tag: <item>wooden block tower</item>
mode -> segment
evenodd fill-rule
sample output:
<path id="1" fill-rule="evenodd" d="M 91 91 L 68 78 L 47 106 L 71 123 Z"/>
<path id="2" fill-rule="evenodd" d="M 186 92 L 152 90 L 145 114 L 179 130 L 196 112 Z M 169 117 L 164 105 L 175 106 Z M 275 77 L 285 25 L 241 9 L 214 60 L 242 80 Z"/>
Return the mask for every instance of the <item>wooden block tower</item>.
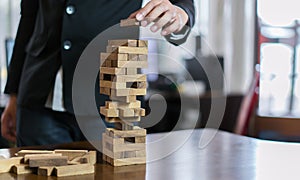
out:
<path id="1" fill-rule="evenodd" d="M 139 40 L 121 39 L 123 40 L 109 40 L 106 53 L 101 53 L 100 58 L 101 62 L 100 73 L 100 93 L 108 95 L 111 101 L 106 101 L 105 106 L 100 107 L 100 113 L 105 116 L 105 121 L 109 123 L 114 123 L 114 128 L 107 128 L 105 133 L 103 133 L 102 143 L 103 149 L 103 160 L 106 161 L 114 166 L 118 166 L 138 164 L 144 164 L 146 161 L 146 147 L 145 143 L 146 135 L 146 130 L 134 125 L 135 123 L 140 121 L 141 116 L 145 116 L 145 109 L 141 108 L 141 102 L 137 100 L 137 95 L 146 95 L 146 75 L 139 73 L 141 68 L 147 68 L 147 53 L 148 55 L 147 41 Z"/>

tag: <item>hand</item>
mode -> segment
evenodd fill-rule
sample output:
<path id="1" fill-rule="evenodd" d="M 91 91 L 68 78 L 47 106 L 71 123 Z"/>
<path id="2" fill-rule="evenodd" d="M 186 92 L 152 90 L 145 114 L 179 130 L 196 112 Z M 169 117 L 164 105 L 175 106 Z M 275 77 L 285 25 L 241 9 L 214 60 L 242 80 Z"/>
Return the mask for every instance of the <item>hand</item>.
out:
<path id="1" fill-rule="evenodd" d="M 144 7 L 130 15 L 129 18 L 135 18 L 139 21 L 141 21 L 141 25 L 144 27 L 151 23 L 155 21 L 155 22 L 150 28 L 151 32 L 156 32 L 161 29 L 162 29 L 161 34 L 164 36 L 168 35 L 175 32 L 178 32 L 184 27 L 188 20 L 188 16 L 186 12 L 182 9 L 179 7 L 174 5 L 168 0 L 151 0 L 151 1 L 147 3 Z"/>
<path id="2" fill-rule="evenodd" d="M 1 132 L 3 137 L 10 141 L 15 142 L 16 142 L 16 118 L 17 100 L 16 95 L 11 95 L 9 99 L 8 103 L 1 117 Z"/>

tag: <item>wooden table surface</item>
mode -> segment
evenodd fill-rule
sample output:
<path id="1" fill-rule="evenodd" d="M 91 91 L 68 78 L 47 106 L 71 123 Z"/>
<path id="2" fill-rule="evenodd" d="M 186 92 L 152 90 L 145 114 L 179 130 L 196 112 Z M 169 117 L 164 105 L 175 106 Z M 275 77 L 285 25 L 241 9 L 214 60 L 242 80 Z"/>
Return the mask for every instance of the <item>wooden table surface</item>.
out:
<path id="1" fill-rule="evenodd" d="M 210 143 L 203 148 L 199 148 L 199 140 L 204 131 L 204 130 L 193 130 L 175 131 L 176 135 L 183 136 L 188 133 L 192 133 L 189 139 L 176 151 L 170 155 L 162 159 L 150 162 L 145 165 L 139 165 L 119 167 L 113 167 L 100 161 L 96 166 L 96 173 L 92 175 L 75 176 L 62 178 L 37 176 L 33 174 L 23 175 L 16 175 L 8 173 L 4 173 L 0 174 L 0 180 L 5 180 L 16 179 L 21 180 L 68 179 L 72 180 L 81 179 L 87 180 L 110 179 L 117 180 L 121 179 L 132 180 L 138 179 L 169 180 L 167 179 L 190 180 L 208 179 L 211 180 L 217 179 L 228 180 L 261 179 L 265 180 L 284 179 L 300 179 L 300 144 L 292 143 L 285 143 L 259 140 L 253 138 L 245 137 L 221 131 L 218 131 L 216 135 Z M 43 149 L 65 148 L 76 149 L 90 149 L 94 148 L 85 142 L 79 142 L 66 145 L 60 145 L 43 147 Z M 162 137 L 165 137 L 166 133 L 160 133 L 156 134 L 151 134 L 147 135 L 148 146 L 152 144 L 148 142 L 154 142 Z M 9 149 L 1 149 L 0 154 L 8 157 L 14 154 L 20 148 L 13 148 Z M 162 153 L 168 144 L 165 144 L 160 146 Z M 207 129 L 205 131 L 209 133 L 215 132 L 215 130 Z M 41 149 L 41 147 L 28 148 L 24 147 L 23 149 Z"/>

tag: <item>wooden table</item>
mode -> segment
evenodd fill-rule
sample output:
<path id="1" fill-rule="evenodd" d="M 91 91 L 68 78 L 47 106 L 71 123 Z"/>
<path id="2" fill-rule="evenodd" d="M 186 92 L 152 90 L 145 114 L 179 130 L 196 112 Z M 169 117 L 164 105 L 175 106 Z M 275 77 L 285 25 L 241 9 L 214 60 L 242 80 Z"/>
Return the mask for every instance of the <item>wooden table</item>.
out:
<path id="1" fill-rule="evenodd" d="M 164 180 L 171 179 L 188 180 L 209 179 L 236 180 L 261 179 L 265 180 L 284 179 L 300 179 L 300 144 L 273 142 L 244 137 L 221 131 L 218 131 L 216 135 L 210 143 L 203 148 L 199 148 L 199 140 L 204 131 L 205 130 L 194 130 L 176 131 L 175 133 L 180 136 L 192 132 L 190 138 L 186 141 L 182 147 L 172 154 L 162 159 L 142 165 L 118 167 L 113 167 L 107 164 L 103 164 L 100 160 L 96 167 L 96 173 L 92 175 L 77 176 L 62 178 L 58 178 L 63 180 L 68 179 L 72 180 L 81 179 L 87 180 L 110 179 L 118 180 L 123 179 L 129 180 L 136 179 L 145 179 Z M 24 180 L 30 180 L 57 179 L 54 177 L 44 177 L 31 174 L 18 176 L 9 173 L 0 174 L 0 179 L 7 180 L 13 179 Z M 80 142 L 66 145 L 47 146 L 46 149 L 61 148 L 81 149 L 92 148 L 87 142 Z M 157 134 L 151 134 L 147 135 L 147 143 L 156 140 L 166 135 L 164 132 Z M 12 148 L 10 149 L 4 149 L 0 150 L 0 154 L 7 157 L 15 153 L 20 148 Z M 216 130 L 206 129 L 206 133 L 212 133 Z M 34 147 L 37 149 L 41 149 L 41 147 Z M 162 150 L 165 148 L 162 145 Z"/>

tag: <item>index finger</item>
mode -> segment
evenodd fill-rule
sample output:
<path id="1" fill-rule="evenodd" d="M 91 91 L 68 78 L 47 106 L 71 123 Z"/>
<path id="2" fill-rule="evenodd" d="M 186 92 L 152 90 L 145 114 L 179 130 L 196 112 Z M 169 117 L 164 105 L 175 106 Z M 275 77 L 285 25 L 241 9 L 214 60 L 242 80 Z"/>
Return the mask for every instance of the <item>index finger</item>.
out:
<path id="1" fill-rule="evenodd" d="M 136 16 L 135 16 L 138 21 L 140 21 L 144 20 L 144 19 L 155 7 L 161 3 L 162 3 L 162 0 L 151 0 L 151 1 L 147 3 L 144 7 L 137 11 L 137 12 Z"/>

